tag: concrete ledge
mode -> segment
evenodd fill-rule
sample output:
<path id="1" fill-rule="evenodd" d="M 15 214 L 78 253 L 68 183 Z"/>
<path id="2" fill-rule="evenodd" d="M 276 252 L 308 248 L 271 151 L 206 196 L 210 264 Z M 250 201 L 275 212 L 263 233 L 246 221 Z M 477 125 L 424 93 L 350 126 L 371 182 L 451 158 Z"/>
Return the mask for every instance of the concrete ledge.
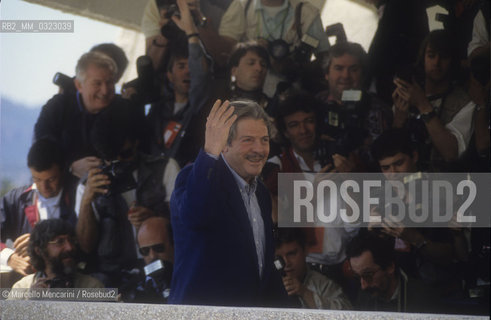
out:
<path id="1" fill-rule="evenodd" d="M 0 301 L 0 318 L 4 320 L 13 319 L 50 319 L 54 320 L 103 319 L 177 319 L 228 320 L 232 319 L 243 320 L 257 319 L 276 320 L 306 319 L 310 320 L 331 319 L 335 320 L 394 319 L 428 320 L 441 319 L 455 320 L 472 319 L 489 319 L 489 317 L 482 317 L 459 315 L 422 314 L 343 311 L 296 309 L 247 308 L 170 305 L 130 304 L 121 303 L 77 302 L 33 301 Z"/>

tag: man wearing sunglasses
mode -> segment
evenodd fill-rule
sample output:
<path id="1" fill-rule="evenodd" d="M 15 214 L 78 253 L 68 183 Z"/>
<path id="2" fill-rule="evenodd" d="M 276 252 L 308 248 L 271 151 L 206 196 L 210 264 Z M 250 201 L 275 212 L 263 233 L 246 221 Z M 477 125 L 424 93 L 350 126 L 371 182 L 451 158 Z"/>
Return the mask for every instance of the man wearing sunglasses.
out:
<path id="1" fill-rule="evenodd" d="M 37 271 L 36 273 L 26 276 L 14 284 L 13 289 L 44 288 L 104 288 L 103 284 L 95 278 L 77 272 L 77 256 L 78 252 L 76 239 L 73 227 L 66 221 L 59 219 L 48 219 L 37 223 L 32 232 L 29 240 L 28 251 L 32 264 Z"/>
<path id="2" fill-rule="evenodd" d="M 144 221 L 138 231 L 137 239 L 140 253 L 143 257 L 145 265 L 142 272 L 129 281 L 127 285 L 121 289 L 123 301 L 127 302 L 150 303 L 166 303 L 170 292 L 170 286 L 173 268 L 174 256 L 174 249 L 170 222 L 167 218 L 159 217 L 150 217 Z"/>

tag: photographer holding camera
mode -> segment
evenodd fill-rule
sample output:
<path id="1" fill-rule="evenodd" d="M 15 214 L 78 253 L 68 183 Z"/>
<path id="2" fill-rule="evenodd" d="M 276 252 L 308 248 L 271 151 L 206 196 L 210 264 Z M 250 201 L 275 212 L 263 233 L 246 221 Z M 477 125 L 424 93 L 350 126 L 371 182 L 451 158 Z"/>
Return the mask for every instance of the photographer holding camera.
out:
<path id="1" fill-rule="evenodd" d="M 172 46 L 167 49 L 168 60 L 165 66 L 167 71 L 162 73 L 166 77 L 163 92 L 157 102 L 153 103 L 147 118 L 153 136 L 152 143 L 152 154 L 164 154 L 169 157 L 175 158 L 182 167 L 194 159 L 199 150 L 200 141 L 202 137 L 201 132 L 198 133 L 200 127 L 204 127 L 203 118 L 198 114 L 207 102 L 211 83 L 209 66 L 197 32 L 197 28 L 193 20 L 189 6 L 184 0 L 177 1 L 180 15 L 171 17 L 173 23 L 185 39 L 184 45 L 177 45 L 172 41 Z"/>
<path id="2" fill-rule="evenodd" d="M 363 48 L 358 43 L 346 42 L 340 42 L 333 46 L 329 52 L 328 58 L 324 64 L 324 77 L 328 84 L 328 90 L 319 93 L 317 97 L 324 102 L 322 131 L 323 141 L 325 145 L 319 152 L 344 160 L 349 160 L 354 154 L 358 159 L 357 163 L 352 163 L 352 171 L 361 171 L 372 167 L 368 147 L 374 139 L 390 126 L 392 114 L 388 106 L 375 96 L 363 90 L 363 80 L 366 70 L 367 55 Z"/>
<path id="3" fill-rule="evenodd" d="M 302 229 L 298 228 L 280 228 L 275 243 L 275 255 L 285 263 L 282 269 L 282 279 L 285 289 L 290 297 L 296 297 L 300 302 L 302 308 L 320 309 L 343 310 L 351 309 L 352 307 L 350 302 L 343 292 L 342 288 L 332 280 L 316 271 L 310 269 L 306 261 L 306 242 L 305 235 Z"/>
<path id="4" fill-rule="evenodd" d="M 90 130 L 94 122 L 106 109 L 113 108 L 117 109 L 132 105 L 129 101 L 115 94 L 115 82 L 118 71 L 116 63 L 109 56 L 97 51 L 85 53 L 78 61 L 76 68 L 76 77 L 74 81 L 77 90 L 76 94 L 66 93 L 56 95 L 48 101 L 42 109 L 34 129 L 34 141 L 46 137 L 54 139 L 62 146 L 66 159 L 68 169 L 74 177 L 80 178 L 86 174 L 88 170 L 101 164 L 101 160 L 95 156 L 95 152 L 89 138 Z M 134 108 L 134 119 L 143 120 L 144 114 Z"/>
<path id="5" fill-rule="evenodd" d="M 421 165 L 426 169 L 433 171 L 460 171 L 462 156 L 468 148 L 474 128 L 472 122 L 476 105 L 465 90 L 457 85 L 459 66 L 459 61 L 457 57 L 457 50 L 452 34 L 444 30 L 433 30 L 425 39 L 421 46 L 416 69 L 423 74 L 420 82 L 414 75 L 408 79 L 399 76 L 394 79 L 395 89 L 392 96 L 394 103 L 394 127 L 409 129 L 420 145 L 419 153 Z"/>
<path id="6" fill-rule="evenodd" d="M 328 38 L 324 31 L 318 9 L 309 3 L 295 0 L 235 0 L 230 5 L 221 20 L 219 31 L 223 46 L 226 53 L 230 53 L 234 45 L 239 41 L 256 40 L 267 48 L 272 59 L 272 69 L 268 74 L 264 89 L 265 93 L 270 97 L 275 94 L 277 84 L 283 81 L 291 83 L 298 79 L 300 74 L 310 62 L 313 52 L 319 60 L 330 48 Z"/>
<path id="7" fill-rule="evenodd" d="M 66 221 L 59 219 L 47 219 L 39 222 L 34 228 L 29 239 L 28 252 L 33 266 L 38 272 L 26 276 L 13 285 L 12 289 L 47 288 L 104 288 L 103 284 L 95 278 L 77 272 L 78 249 L 75 234 L 72 226 Z"/>
<path id="8" fill-rule="evenodd" d="M 451 283 L 456 279 L 460 280 L 461 275 L 467 270 L 463 268 L 463 263 L 468 261 L 468 253 L 466 237 L 462 227 L 435 228 L 413 227 L 407 226 L 402 222 L 396 222 L 385 214 L 384 203 L 373 209 L 373 213 L 384 216 L 382 223 L 371 225 L 372 230 L 395 238 L 395 249 L 398 254 L 398 261 L 408 274 L 414 272 L 416 276 L 432 284 Z M 408 189 L 408 181 L 415 181 L 429 178 L 419 170 L 419 154 L 415 144 L 411 139 L 410 133 L 403 129 L 389 129 L 375 140 L 371 148 L 374 159 L 378 162 L 381 171 L 387 180 L 397 180 L 403 182 L 405 190 L 398 193 L 406 206 L 411 202 L 416 203 L 416 207 L 421 207 L 421 194 L 411 193 Z M 433 197 L 431 201 L 437 201 Z"/>
<path id="9" fill-rule="evenodd" d="M 143 270 L 132 276 L 125 286 L 121 288 L 122 296 L 123 301 L 128 302 L 151 303 L 166 303 L 170 292 L 170 286 L 173 268 L 174 254 L 174 249 L 170 222 L 167 218 L 161 217 L 150 217 L 144 221 L 138 231 L 138 238 L 139 251 L 143 257 L 145 264 Z"/>
<path id="10" fill-rule="evenodd" d="M 108 286 L 120 287 L 122 269 L 129 270 L 137 266 L 140 261 L 135 236 L 142 222 L 150 216 L 169 216 L 168 203 L 179 168 L 175 160 L 161 157 L 153 157 L 138 152 L 139 142 L 130 113 L 127 109 L 121 108 L 106 113 L 95 122 L 91 134 L 93 145 L 105 163 L 101 167 L 90 170 L 84 186 L 80 184 L 77 191 L 77 204 L 80 204 L 76 229 L 81 248 L 85 253 L 92 255 L 95 274 Z"/>

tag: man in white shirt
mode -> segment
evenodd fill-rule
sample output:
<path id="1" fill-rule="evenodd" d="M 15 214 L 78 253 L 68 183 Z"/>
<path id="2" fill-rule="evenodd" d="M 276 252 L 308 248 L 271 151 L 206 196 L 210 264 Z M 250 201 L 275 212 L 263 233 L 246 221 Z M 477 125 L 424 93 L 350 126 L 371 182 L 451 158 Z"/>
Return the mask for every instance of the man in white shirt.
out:
<path id="1" fill-rule="evenodd" d="M 63 188 L 64 166 L 65 161 L 60 147 L 54 142 L 48 139 L 40 139 L 33 144 L 28 154 L 28 166 L 31 172 L 33 184 L 11 190 L 1 199 L 0 208 L 1 242 L 0 247 L 0 264 L 9 266 L 16 272 L 24 276 L 33 272 L 27 253 L 27 244 L 29 240 L 31 230 L 38 221 L 49 219 L 63 219 L 74 225 L 76 220 L 75 214 L 73 210 L 72 202 Z M 9 238 L 14 244 L 8 248 L 6 243 Z"/>

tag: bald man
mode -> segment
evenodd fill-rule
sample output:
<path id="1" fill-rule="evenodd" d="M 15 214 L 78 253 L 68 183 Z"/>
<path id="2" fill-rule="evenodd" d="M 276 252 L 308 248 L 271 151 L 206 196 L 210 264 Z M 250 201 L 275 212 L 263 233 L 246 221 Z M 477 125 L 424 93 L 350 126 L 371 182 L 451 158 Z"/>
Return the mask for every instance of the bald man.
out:
<path id="1" fill-rule="evenodd" d="M 139 250 L 143 257 L 145 264 L 147 265 L 157 260 L 167 261 L 173 263 L 174 261 L 174 250 L 172 238 L 172 233 L 170 227 L 170 223 L 168 219 L 161 217 L 150 217 L 143 222 L 138 232 L 138 239 Z"/>
<path id="2" fill-rule="evenodd" d="M 143 257 L 145 264 L 143 272 L 127 282 L 121 289 L 123 301 L 127 302 L 150 303 L 166 303 L 170 292 L 170 283 L 172 275 L 174 256 L 174 249 L 170 221 L 166 218 L 154 216 L 144 220 L 138 231 L 137 239 L 140 253 Z"/>

